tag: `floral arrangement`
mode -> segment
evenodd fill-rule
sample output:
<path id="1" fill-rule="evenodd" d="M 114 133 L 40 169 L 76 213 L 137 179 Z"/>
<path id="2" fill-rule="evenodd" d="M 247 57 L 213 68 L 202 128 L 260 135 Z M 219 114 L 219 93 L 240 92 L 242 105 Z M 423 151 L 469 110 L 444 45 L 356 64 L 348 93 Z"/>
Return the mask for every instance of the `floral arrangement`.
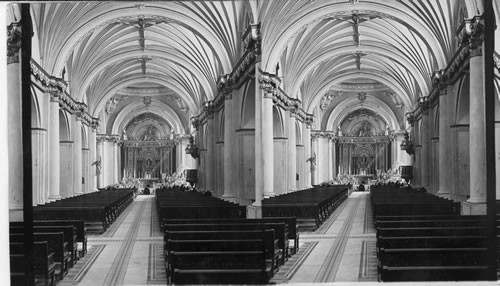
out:
<path id="1" fill-rule="evenodd" d="M 401 176 L 400 172 L 396 169 L 390 169 L 386 172 L 380 172 L 377 176 L 377 184 L 394 184 L 407 185 L 406 181 Z"/>
<path id="2" fill-rule="evenodd" d="M 105 189 L 126 189 L 135 188 L 137 189 L 143 186 L 139 179 L 135 178 L 128 178 L 124 177 L 121 182 L 114 184 L 109 185 L 104 188 Z"/>
<path id="3" fill-rule="evenodd" d="M 176 188 L 177 189 L 179 188 L 188 190 L 192 190 L 195 188 L 190 183 L 186 181 L 186 177 L 184 172 L 175 172 L 171 175 L 166 177 L 162 185 L 161 184 L 161 188 L 170 189 Z"/>
<path id="4" fill-rule="evenodd" d="M 334 185 L 355 185 L 357 184 L 357 180 L 353 175 L 345 174 L 340 174 L 334 179 L 326 182 L 323 184 Z"/>

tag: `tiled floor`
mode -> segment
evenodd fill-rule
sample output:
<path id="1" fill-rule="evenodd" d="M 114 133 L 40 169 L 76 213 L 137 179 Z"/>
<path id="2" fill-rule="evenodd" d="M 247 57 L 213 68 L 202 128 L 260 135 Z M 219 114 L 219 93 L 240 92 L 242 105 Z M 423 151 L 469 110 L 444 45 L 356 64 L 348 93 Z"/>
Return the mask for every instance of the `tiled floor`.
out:
<path id="1" fill-rule="evenodd" d="M 278 284 L 312 284 L 323 283 L 333 285 L 377 285 L 375 247 L 375 237 L 368 194 L 354 192 L 330 217 L 316 232 L 300 234 L 300 251 L 286 262 L 271 282 Z M 158 223 L 158 218 L 155 211 L 154 196 L 139 196 L 104 234 L 88 237 L 89 251 L 85 257 L 72 268 L 60 285 L 166 285 L 166 280 L 162 249 L 163 238 Z M 495 285 L 491 283 L 463 283 L 463 285 Z M 391 283 L 391 285 L 409 285 L 402 283 Z M 432 285 L 442 285 L 451 283 L 433 283 Z"/>

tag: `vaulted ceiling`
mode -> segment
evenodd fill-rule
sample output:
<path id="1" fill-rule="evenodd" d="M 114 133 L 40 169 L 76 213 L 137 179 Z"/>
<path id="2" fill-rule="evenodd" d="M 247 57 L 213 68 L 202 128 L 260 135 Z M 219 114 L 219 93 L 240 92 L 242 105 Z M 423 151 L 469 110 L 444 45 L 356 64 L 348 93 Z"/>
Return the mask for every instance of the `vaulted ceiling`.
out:
<path id="1" fill-rule="evenodd" d="M 283 88 L 289 96 L 299 98 L 307 111 L 332 110 L 343 100 L 330 100 L 332 106 L 320 107 L 326 94 L 343 90 L 345 99 L 351 99 L 361 92 L 367 92 L 365 104 L 381 102 L 387 104 L 395 120 L 401 124 L 404 112 L 412 109 L 420 96 L 427 95 L 431 87 L 431 76 L 433 71 L 444 68 L 455 52 L 455 31 L 464 18 L 474 9 L 482 9 L 473 1 L 464 0 L 388 1 L 363 0 L 273 1 L 241 0 L 237 1 L 119 2 L 56 2 L 31 5 L 35 29 L 34 58 L 51 74 L 62 77 L 69 82 L 71 95 L 76 99 L 87 103 L 91 113 L 97 116 L 103 112 L 111 99 L 129 96 L 116 106 L 115 111 L 130 110 L 132 106 L 144 109 L 143 96 L 151 96 L 151 110 L 145 110 L 164 117 L 174 129 L 188 129 L 189 117 L 198 113 L 204 101 L 212 99 L 217 95 L 217 77 L 231 72 L 243 53 L 241 37 L 249 23 L 260 22 L 262 31 L 262 68 L 267 71 L 273 71 L 279 62 Z M 126 126 L 126 122 L 115 122 L 106 128 L 111 132 L 119 126 Z M 130 120 L 134 117 L 114 115 L 113 120 Z M 169 118 L 159 114 L 162 110 L 171 110 Z M 354 102 L 345 108 L 354 108 L 359 102 Z M 377 92 L 368 89 L 378 85 Z"/>

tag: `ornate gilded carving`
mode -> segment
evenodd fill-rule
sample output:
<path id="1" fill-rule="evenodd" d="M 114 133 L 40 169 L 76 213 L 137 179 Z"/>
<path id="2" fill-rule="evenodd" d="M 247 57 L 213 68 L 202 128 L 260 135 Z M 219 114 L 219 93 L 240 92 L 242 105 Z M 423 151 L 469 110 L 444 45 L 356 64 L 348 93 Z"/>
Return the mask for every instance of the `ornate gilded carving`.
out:
<path id="1" fill-rule="evenodd" d="M 43 87 L 45 92 L 50 94 L 51 99 L 49 100 L 59 102 L 60 106 L 68 111 L 73 114 L 75 113 L 79 113 L 83 123 L 90 126 L 94 129 L 98 126 L 100 122 L 98 118 L 94 118 L 88 113 L 86 104 L 82 102 L 78 102 L 72 98 L 69 94 L 68 90 L 68 84 L 63 80 L 50 75 L 32 59 L 30 63 L 31 69 L 31 73 L 34 79 L 39 81 Z"/>
<path id="2" fill-rule="evenodd" d="M 484 33 L 484 29 L 483 20 L 481 16 L 476 16 L 468 19 L 464 19 L 458 30 L 456 34 L 457 41 L 459 46 L 467 45 L 471 51 L 473 51 L 481 47 L 483 39 Z M 476 53 L 481 53 L 480 48 Z"/>
<path id="3" fill-rule="evenodd" d="M 22 34 L 21 29 L 21 24 L 22 23 L 19 22 L 15 23 L 11 23 L 11 24 L 7 26 L 7 64 L 18 63 L 19 61 L 19 51 L 21 47 Z"/>

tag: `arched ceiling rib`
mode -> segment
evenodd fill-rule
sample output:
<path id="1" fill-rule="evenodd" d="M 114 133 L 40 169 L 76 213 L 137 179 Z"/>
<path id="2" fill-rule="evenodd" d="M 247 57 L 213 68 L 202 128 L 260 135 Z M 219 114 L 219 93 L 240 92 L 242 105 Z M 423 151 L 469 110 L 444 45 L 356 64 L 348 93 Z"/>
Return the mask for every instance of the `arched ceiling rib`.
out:
<path id="1" fill-rule="evenodd" d="M 145 80 L 162 75 L 178 86 L 177 90 L 195 114 L 203 101 L 211 99 L 216 95 L 216 81 L 219 75 L 229 73 L 239 59 L 242 47 L 240 35 L 248 21 L 245 10 L 246 6 L 238 1 L 207 1 L 156 2 L 144 3 L 122 2 L 76 3 L 49 3 L 41 5 L 34 12 L 36 20 L 40 23 L 38 31 L 42 36 L 41 47 L 42 66 L 53 74 L 59 75 L 66 72 L 74 97 L 80 99 L 87 96 L 90 102 L 101 102 L 103 98 L 91 98 L 106 95 L 105 88 L 111 86 L 125 78 L 132 78 L 136 79 L 142 75 Z"/>
<path id="2" fill-rule="evenodd" d="M 243 53 L 241 37 L 250 22 L 261 22 L 262 50 L 262 69 L 271 72 L 279 61 L 284 91 L 290 96 L 300 98 L 305 109 L 309 112 L 315 110 L 324 94 L 335 86 L 348 84 L 357 81 L 381 85 L 395 95 L 406 110 L 414 108 L 419 96 L 427 95 L 432 88 L 431 77 L 434 71 L 445 67 L 456 50 L 455 31 L 462 21 L 466 9 L 469 17 L 483 10 L 474 0 L 433 0 L 411 1 L 396 0 L 324 1 L 269 1 L 243 0 L 239 1 L 85 2 L 35 4 L 32 11 L 40 47 L 40 65 L 52 75 L 64 77 L 70 83 L 71 95 L 80 101 L 85 101 L 94 115 L 99 114 L 109 99 L 124 89 L 154 84 L 158 90 L 165 88 L 176 94 L 190 115 L 198 114 L 204 101 L 212 99 L 217 95 L 216 81 L 219 76 L 231 72 Z"/>
<path id="3" fill-rule="evenodd" d="M 356 69 L 361 73 L 371 73 L 378 71 L 380 77 L 393 82 L 402 93 L 398 92 L 409 108 L 419 97 L 427 94 L 431 88 L 431 76 L 434 71 L 444 67 L 453 54 L 455 49 L 453 45 L 457 23 L 462 20 L 456 17 L 457 1 L 359 1 L 355 6 L 346 1 L 304 1 L 280 3 L 269 1 L 261 3 L 261 21 L 266 24 L 263 33 L 264 48 L 271 51 L 263 60 L 263 67 L 270 70 L 279 61 L 282 67 L 284 87 L 293 97 L 302 94 L 302 101 L 305 107 L 323 95 L 314 93 L 322 86 L 346 72 L 353 74 Z M 333 63 L 334 70 L 324 66 Z M 284 10 L 290 17 L 284 17 Z"/>

